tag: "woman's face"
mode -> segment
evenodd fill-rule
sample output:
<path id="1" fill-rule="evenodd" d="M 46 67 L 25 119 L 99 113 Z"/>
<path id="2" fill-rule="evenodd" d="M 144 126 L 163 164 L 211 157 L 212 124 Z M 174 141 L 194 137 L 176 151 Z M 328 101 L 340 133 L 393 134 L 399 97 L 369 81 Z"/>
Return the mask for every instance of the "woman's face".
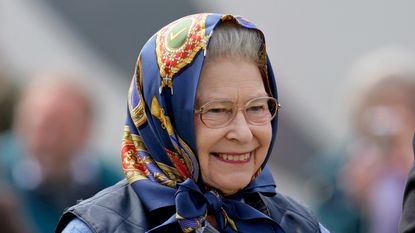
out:
<path id="1" fill-rule="evenodd" d="M 252 125 L 247 122 L 242 111 L 238 111 L 235 118 L 226 126 L 219 128 L 208 128 L 200 119 L 199 115 L 195 115 L 195 127 L 197 148 L 203 181 L 207 185 L 215 188 L 219 190 L 225 195 L 230 195 L 237 192 L 249 184 L 253 176 L 260 167 L 264 161 L 270 145 L 272 134 L 272 128 L 270 122 L 264 125 Z M 244 106 L 246 102 L 253 98 L 258 97 L 267 96 L 259 69 L 255 63 L 249 60 L 241 58 L 232 59 L 218 58 L 204 64 L 197 92 L 196 101 L 196 109 L 211 101 L 221 99 L 231 100 L 240 108 Z"/>

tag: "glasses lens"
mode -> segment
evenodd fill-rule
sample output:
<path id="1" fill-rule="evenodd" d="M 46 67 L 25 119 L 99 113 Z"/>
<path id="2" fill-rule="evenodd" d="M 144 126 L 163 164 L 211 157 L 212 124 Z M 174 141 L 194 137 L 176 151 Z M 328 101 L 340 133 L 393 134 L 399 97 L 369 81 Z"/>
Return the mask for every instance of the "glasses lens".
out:
<path id="1" fill-rule="evenodd" d="M 201 108 L 201 117 L 206 126 L 214 128 L 216 127 L 220 127 L 228 123 L 232 118 L 234 110 L 233 109 L 233 103 L 229 101 L 216 101 L 209 103 Z"/>
<path id="2" fill-rule="evenodd" d="M 246 114 L 246 116 L 250 122 L 257 124 L 263 124 L 269 122 L 275 116 L 277 109 L 277 100 L 271 97 L 266 97 L 264 98 L 258 98 L 250 101 L 247 105 L 245 110 Z"/>

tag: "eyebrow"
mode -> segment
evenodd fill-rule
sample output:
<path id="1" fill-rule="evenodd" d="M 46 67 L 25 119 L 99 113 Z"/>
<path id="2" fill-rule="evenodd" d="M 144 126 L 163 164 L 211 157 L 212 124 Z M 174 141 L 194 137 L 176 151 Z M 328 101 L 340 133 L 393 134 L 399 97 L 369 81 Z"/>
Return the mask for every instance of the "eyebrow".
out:
<path id="1" fill-rule="evenodd" d="M 195 101 L 195 106 L 201 106 L 207 103 L 214 101 L 227 101 L 236 102 L 238 101 L 238 99 L 235 101 L 234 99 L 230 98 L 220 98 L 212 97 L 214 98 L 210 98 L 206 101 L 204 101 L 201 103 L 200 98 L 196 98 Z M 260 94 L 254 95 L 248 96 L 248 97 L 245 102 L 246 102 L 252 99 L 262 97 L 269 97 L 268 93 L 265 92 Z M 198 104 L 199 102 L 200 104 Z"/>

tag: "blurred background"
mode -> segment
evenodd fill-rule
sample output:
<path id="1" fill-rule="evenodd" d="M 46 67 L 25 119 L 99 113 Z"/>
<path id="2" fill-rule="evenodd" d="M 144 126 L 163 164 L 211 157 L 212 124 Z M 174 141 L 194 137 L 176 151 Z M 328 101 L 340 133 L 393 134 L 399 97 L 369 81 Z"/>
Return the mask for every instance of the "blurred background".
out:
<path id="1" fill-rule="evenodd" d="M 0 95 L 2 106 L 0 120 L 3 133 L 15 135 L 11 121 L 23 120 L 13 114 L 13 108 L 19 108 L 19 97 L 30 81 L 40 76 L 64 76 L 76 82 L 87 93 L 93 109 L 90 134 L 84 148 L 94 148 L 94 155 L 114 169 L 114 177 L 121 176 L 119 152 L 126 107 L 126 96 L 138 53 L 149 37 L 166 24 L 185 15 L 201 12 L 212 12 L 238 14 L 252 20 L 265 34 L 269 56 L 275 72 L 282 106 L 278 136 L 270 166 L 274 173 L 279 190 L 310 206 L 333 232 L 393 232 L 395 228 L 381 231 L 372 227 L 384 216 L 376 216 L 378 204 L 390 201 L 391 208 L 399 210 L 389 225 L 394 226 L 399 218 L 403 180 L 412 161 L 410 142 L 415 126 L 415 89 L 407 88 L 413 85 L 415 75 L 415 33 L 413 29 L 415 1 L 359 1 L 355 0 L 336 2 L 326 0 L 308 1 L 223 1 L 169 0 L 145 1 L 78 0 L 64 1 L 42 0 L 2 0 L 0 4 L 0 76 Z M 381 197 L 371 196 L 375 189 L 396 190 Z M 3 155 L 10 144 L 7 137 L 0 144 Z M 37 110 L 26 109 L 23 115 L 29 119 Z M 378 181 L 394 180 L 383 186 Z M 3 176 L 17 177 L 12 171 Z M 367 200 L 372 200 L 375 204 L 369 205 Z"/>

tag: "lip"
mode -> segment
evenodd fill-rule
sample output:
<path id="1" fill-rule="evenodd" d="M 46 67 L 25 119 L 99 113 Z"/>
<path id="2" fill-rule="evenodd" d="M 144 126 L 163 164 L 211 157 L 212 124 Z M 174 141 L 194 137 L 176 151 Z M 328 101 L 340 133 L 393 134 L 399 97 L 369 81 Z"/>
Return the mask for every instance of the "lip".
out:
<path id="1" fill-rule="evenodd" d="M 241 164 L 248 163 L 251 159 L 254 154 L 254 151 L 250 151 L 250 152 L 243 153 L 235 152 L 222 152 L 210 153 L 216 158 L 221 161 L 226 163 L 237 164 Z"/>

